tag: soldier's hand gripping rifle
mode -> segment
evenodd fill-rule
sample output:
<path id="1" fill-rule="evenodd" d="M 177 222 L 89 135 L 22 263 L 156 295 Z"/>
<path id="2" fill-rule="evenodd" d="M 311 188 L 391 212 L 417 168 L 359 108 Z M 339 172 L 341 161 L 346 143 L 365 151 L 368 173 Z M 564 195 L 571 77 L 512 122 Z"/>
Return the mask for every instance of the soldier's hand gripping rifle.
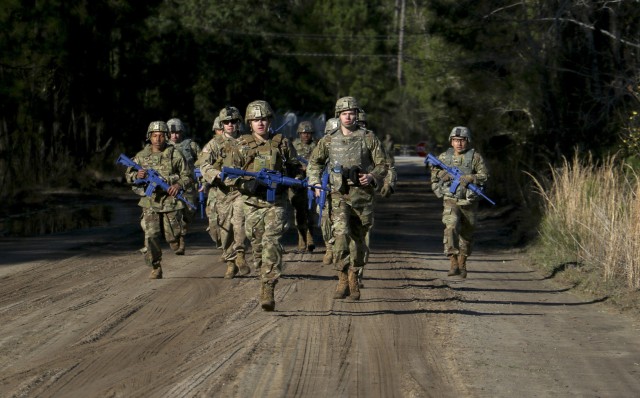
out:
<path id="1" fill-rule="evenodd" d="M 205 211 L 207 195 L 205 193 L 205 187 L 203 187 L 201 170 L 199 168 L 195 168 L 194 172 L 197 184 L 198 194 L 198 200 L 200 209 L 201 219 L 205 219 Z"/>
<path id="2" fill-rule="evenodd" d="M 145 169 L 124 154 L 120 154 L 116 162 L 118 164 L 133 168 L 137 171 L 142 170 L 146 170 L 146 177 L 141 179 L 137 179 L 134 181 L 134 185 L 141 185 L 146 184 L 145 195 L 151 197 L 156 188 L 160 188 L 167 193 L 170 186 L 160 174 L 153 169 Z M 178 193 L 175 197 L 183 202 L 192 209 L 196 209 L 195 205 L 190 202 L 183 196 L 184 190 L 180 189 Z"/>
<path id="3" fill-rule="evenodd" d="M 451 186 L 449 190 L 453 194 L 455 193 L 460 183 L 460 178 L 463 174 L 458 168 L 454 167 L 450 167 L 445 164 L 432 154 L 428 154 L 424 164 L 429 163 L 430 165 L 438 167 L 444 170 L 452 177 L 452 181 Z M 471 191 L 485 199 L 494 206 L 496 203 L 484 194 L 482 188 L 470 182 L 467 186 Z"/>
<path id="4" fill-rule="evenodd" d="M 279 186 L 283 186 L 305 188 L 319 188 L 321 187 L 310 186 L 307 181 L 285 176 L 276 171 L 264 168 L 258 172 L 251 172 L 240 169 L 227 167 L 223 167 L 220 176 L 221 180 L 228 178 L 251 177 L 259 184 L 267 188 L 267 201 L 271 203 L 275 202 L 276 196 L 276 191 Z"/>

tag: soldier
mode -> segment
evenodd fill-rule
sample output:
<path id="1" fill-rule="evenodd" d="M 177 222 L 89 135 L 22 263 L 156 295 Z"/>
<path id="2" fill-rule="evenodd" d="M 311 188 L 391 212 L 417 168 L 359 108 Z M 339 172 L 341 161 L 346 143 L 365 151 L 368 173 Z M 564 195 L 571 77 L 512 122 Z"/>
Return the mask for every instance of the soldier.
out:
<path id="1" fill-rule="evenodd" d="M 288 214 L 288 200 L 286 187 L 279 187 L 274 203 L 266 201 L 266 187 L 258 186 L 256 179 L 238 179 L 237 183 L 241 187 L 244 199 L 245 231 L 251 242 L 255 265 L 259 275 L 261 287 L 260 303 L 264 311 L 271 311 L 275 309 L 274 289 L 283 270 L 283 251 L 280 240 L 287 228 Z M 288 140 L 280 134 L 269 133 L 274 114 L 269 104 L 265 101 L 258 100 L 248 104 L 245 115 L 245 122 L 251 133 L 240 137 L 239 143 L 243 169 L 253 172 L 257 172 L 264 168 L 280 172 L 285 175 L 301 178 L 300 165 L 296 158 L 296 152 Z"/>
<path id="2" fill-rule="evenodd" d="M 183 235 L 184 223 L 182 210 L 186 205 L 174 197 L 182 190 L 187 190 L 193 186 L 193 180 L 184 156 L 173 146 L 167 144 L 169 137 L 169 131 L 166 123 L 162 121 L 155 121 L 150 123 L 147 132 L 147 144 L 132 160 L 143 168 L 138 171 L 129 167 L 125 173 L 126 180 L 132 185 L 136 179 L 146 178 L 146 169 L 154 169 L 171 185 L 167 192 L 157 189 L 153 193 L 151 197 L 145 196 L 144 187 L 138 187 L 134 189 L 141 197 L 138 205 L 142 208 L 141 226 L 145 235 L 145 246 L 147 250 L 145 254 L 145 263 L 152 267 L 151 279 L 162 279 L 160 235 L 163 230 L 165 238 L 175 252 L 179 250 L 179 241 Z"/>
<path id="3" fill-rule="evenodd" d="M 315 245 L 313 235 L 315 209 L 308 209 L 308 189 L 304 188 L 292 188 L 291 202 L 295 215 L 295 223 L 298 234 L 298 244 L 297 253 L 313 252 Z M 313 138 L 315 134 L 313 124 L 308 121 L 303 121 L 298 125 L 297 132 L 299 137 L 293 141 L 293 145 L 302 164 L 302 170 L 306 171 L 306 164 L 313 150 L 317 144 Z"/>
<path id="4" fill-rule="evenodd" d="M 322 260 L 323 264 L 328 265 L 333 264 L 333 245 L 334 241 L 330 218 L 331 210 L 331 204 L 330 195 L 328 195 L 325 207 L 322 213 L 321 226 L 322 234 L 326 250 Z M 329 118 L 325 124 L 324 135 L 331 133 L 339 128 L 339 118 Z"/>
<path id="5" fill-rule="evenodd" d="M 166 122 L 169 130 L 169 136 L 170 140 L 168 144 L 176 147 L 186 159 L 190 173 L 195 174 L 195 162 L 201 149 L 199 145 L 194 141 L 185 137 L 185 128 L 181 120 L 177 118 L 173 118 Z M 187 233 L 189 224 L 192 223 L 195 217 L 196 210 L 192 209 L 187 206 L 183 210 L 184 227 L 179 240 L 179 248 L 174 254 L 181 255 L 185 254 L 185 237 Z M 184 196 L 192 203 L 196 203 L 197 193 L 197 188 L 194 185 L 184 192 Z"/>
<path id="6" fill-rule="evenodd" d="M 323 168 L 328 161 L 331 185 L 331 219 L 334 239 L 333 252 L 333 264 L 338 273 L 338 285 L 333 299 L 341 299 L 348 295 L 351 300 L 359 300 L 360 294 L 357 278 L 358 271 L 364 265 L 365 237 L 373 222 L 373 202 L 375 187 L 381 182 L 387 172 L 386 158 L 380 142 L 374 134 L 359 127 L 357 120 L 358 103 L 354 97 L 342 97 L 336 103 L 334 116 L 339 117 L 340 127 L 320 140 L 310 159 L 308 169 L 309 183 L 313 185 L 319 184 Z M 316 190 L 316 195 L 320 194 L 320 190 Z"/>
<path id="7" fill-rule="evenodd" d="M 206 182 L 216 188 L 210 190 L 210 196 L 216 196 L 213 200 L 215 210 L 211 213 L 217 218 L 209 221 L 218 227 L 221 246 L 223 252 L 222 257 L 228 266 L 224 278 L 231 279 L 238 275 L 249 275 L 250 269 L 245 262 L 245 241 L 246 237 L 244 227 L 243 198 L 236 186 L 226 184 L 219 177 L 223 167 L 238 168 L 242 166 L 237 146 L 238 127 L 242 117 L 237 107 L 227 106 L 220 111 L 218 119 L 222 123 L 223 131 L 222 135 L 217 135 L 207 143 L 201 153 L 197 163 Z"/>
<path id="8" fill-rule="evenodd" d="M 206 230 L 209 234 L 217 249 L 221 249 L 222 245 L 215 206 L 216 196 L 215 191 L 217 190 L 217 186 L 212 186 L 205 182 L 200 189 L 204 189 L 208 190 L 207 199 L 206 212 L 209 223 Z M 212 131 L 214 132 L 214 138 L 217 136 L 221 136 L 223 132 L 223 128 L 219 116 L 215 117 L 212 127 Z"/>
<path id="9" fill-rule="evenodd" d="M 438 198 L 443 198 L 444 206 L 442 221 L 445 226 L 444 235 L 444 251 L 450 260 L 449 276 L 459 275 L 465 279 L 467 275 L 467 257 L 471 254 L 475 227 L 479 196 L 466 188 L 469 183 L 481 186 L 489 179 L 489 172 L 481 155 L 471 147 L 471 131 L 466 127 L 459 126 L 453 128 L 449 136 L 451 147 L 445 152 L 439 155 L 438 159 L 449 166 L 458 168 L 463 174 L 460 178 L 460 184 L 454 194 L 450 192 L 452 177 L 448 172 L 435 166 L 431 167 L 431 175 L 432 189 Z"/>

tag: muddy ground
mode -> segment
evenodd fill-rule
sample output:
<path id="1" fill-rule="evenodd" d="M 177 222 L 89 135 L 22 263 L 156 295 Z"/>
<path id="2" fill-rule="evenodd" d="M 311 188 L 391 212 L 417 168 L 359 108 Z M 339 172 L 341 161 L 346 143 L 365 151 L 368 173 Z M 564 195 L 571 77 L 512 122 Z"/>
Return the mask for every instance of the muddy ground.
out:
<path id="1" fill-rule="evenodd" d="M 5 397 L 348 397 L 640 397 L 640 320 L 613 310 L 604 299 L 584 299 L 556 281 L 524 265 L 522 252 L 509 248 L 509 232 L 485 207 L 477 233 L 476 251 L 469 261 L 470 275 L 465 281 L 445 276 L 449 264 L 442 253 L 441 203 L 428 190 L 420 158 L 398 158 L 400 181 L 398 192 L 389 200 L 379 200 L 370 258 L 360 301 L 332 300 L 336 279 L 331 267 L 322 265 L 323 247 L 310 254 L 294 254 L 293 230 L 285 238 L 286 271 L 276 290 L 276 312 L 262 312 L 257 300 L 259 286 L 255 276 L 223 280 L 225 268 L 204 230 L 204 221 L 198 221 L 190 234 L 186 256 L 176 256 L 164 245 L 164 280 L 150 280 L 140 252 L 142 233 L 137 222 L 139 213 L 133 195 L 114 199 L 121 207 L 110 225 L 33 238 L 0 239 L 0 396 Z"/>

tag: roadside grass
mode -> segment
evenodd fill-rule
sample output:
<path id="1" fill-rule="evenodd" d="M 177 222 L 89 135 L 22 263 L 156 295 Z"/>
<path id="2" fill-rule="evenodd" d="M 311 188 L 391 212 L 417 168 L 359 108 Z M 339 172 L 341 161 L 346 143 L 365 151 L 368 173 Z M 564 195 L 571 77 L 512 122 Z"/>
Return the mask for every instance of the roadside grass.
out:
<path id="1" fill-rule="evenodd" d="M 537 191 L 543 199 L 543 216 L 538 229 L 539 235 L 528 251 L 530 258 L 534 264 L 555 275 L 560 275 L 562 279 L 570 282 L 583 291 L 600 296 L 604 295 L 619 306 L 636 310 L 640 309 L 638 301 L 640 294 L 640 176 L 613 155 L 597 164 L 591 157 L 581 161 L 576 153 L 572 161 L 566 160 L 561 168 L 551 170 L 551 177 L 546 182 L 532 176 Z"/>

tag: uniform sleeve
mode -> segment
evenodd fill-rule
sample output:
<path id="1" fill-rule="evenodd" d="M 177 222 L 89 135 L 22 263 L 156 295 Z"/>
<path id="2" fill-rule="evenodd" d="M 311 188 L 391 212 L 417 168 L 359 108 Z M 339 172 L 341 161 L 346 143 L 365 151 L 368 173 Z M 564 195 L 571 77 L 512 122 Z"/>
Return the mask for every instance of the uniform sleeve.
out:
<path id="1" fill-rule="evenodd" d="M 431 171 L 431 182 L 434 183 L 438 183 L 440 180 L 439 176 L 438 178 L 438 173 L 442 170 L 440 167 L 433 165 L 431 167 L 430 165 Z M 438 161 L 439 159 L 441 162 L 446 164 L 445 160 L 445 156 L 446 152 L 442 152 L 438 157 Z"/>
<path id="2" fill-rule="evenodd" d="M 200 171 L 205 181 L 212 185 L 215 178 L 220 174 L 220 170 L 215 167 L 216 162 L 219 155 L 219 149 L 214 140 L 213 139 L 207 143 L 200 153 L 196 162 L 196 166 L 200 168 Z"/>
<path id="3" fill-rule="evenodd" d="M 132 167 L 128 167 L 125 172 L 125 180 L 128 184 L 133 185 L 133 184 L 136 179 L 137 175 L 137 171 L 136 169 Z M 138 154 L 132 158 L 132 161 L 140 165 Z"/>
<path id="4" fill-rule="evenodd" d="M 386 152 L 382 149 L 382 145 L 379 139 L 375 135 L 371 134 L 371 143 L 370 150 L 374 167 L 370 172 L 376 181 L 382 181 L 386 175 L 388 171 L 388 165 L 386 156 Z"/>
<path id="5" fill-rule="evenodd" d="M 322 172 L 326 164 L 328 157 L 328 139 L 326 135 L 319 141 L 317 145 L 312 152 L 308 160 L 307 173 L 308 180 L 310 185 L 320 185 L 321 177 Z"/>
<path id="6" fill-rule="evenodd" d="M 472 164 L 474 173 L 476 177 L 476 181 L 478 184 L 482 184 L 486 183 L 489 178 L 489 171 L 483 158 L 479 153 L 475 152 L 473 162 Z"/>
<path id="7" fill-rule="evenodd" d="M 181 186 L 183 190 L 187 190 L 193 187 L 194 182 L 192 181 L 194 180 L 190 169 L 185 158 L 178 150 L 174 151 L 173 164 L 173 170 L 178 176 L 177 183 Z"/>

